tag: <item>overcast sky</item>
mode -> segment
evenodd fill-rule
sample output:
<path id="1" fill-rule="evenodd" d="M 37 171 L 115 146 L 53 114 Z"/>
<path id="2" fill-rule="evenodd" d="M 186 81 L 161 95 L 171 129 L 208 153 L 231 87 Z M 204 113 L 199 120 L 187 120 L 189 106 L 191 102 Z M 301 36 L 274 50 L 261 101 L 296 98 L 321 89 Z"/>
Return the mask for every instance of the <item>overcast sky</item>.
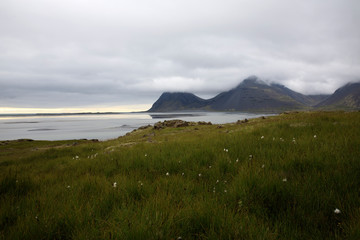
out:
<path id="1" fill-rule="evenodd" d="M 248 76 L 255 75 L 266 81 L 280 83 L 293 90 L 306 94 L 331 93 L 346 83 L 360 80 L 360 0 L 150 0 L 0 0 L 0 108 L 51 108 L 116 110 L 147 110 L 163 91 L 189 91 L 207 99 L 235 86 Z"/>

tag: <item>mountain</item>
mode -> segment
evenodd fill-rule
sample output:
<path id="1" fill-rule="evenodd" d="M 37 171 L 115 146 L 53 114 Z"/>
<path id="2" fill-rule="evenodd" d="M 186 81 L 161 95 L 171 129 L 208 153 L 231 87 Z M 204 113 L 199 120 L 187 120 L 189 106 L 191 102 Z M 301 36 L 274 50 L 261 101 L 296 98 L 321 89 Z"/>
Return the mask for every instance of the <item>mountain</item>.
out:
<path id="1" fill-rule="evenodd" d="M 207 100 L 202 99 L 198 97 L 191 93 L 178 92 L 172 93 L 168 92 L 164 92 L 160 97 L 153 105 L 148 111 L 153 112 L 157 112 L 155 111 L 162 112 L 172 111 L 187 110 L 199 110 L 205 108 L 207 104 Z"/>
<path id="2" fill-rule="evenodd" d="M 349 83 L 342 87 L 338 89 L 329 97 L 315 106 L 315 107 L 323 109 L 334 109 L 355 110 L 360 110 L 360 82 L 356 82 L 358 83 Z"/>
<path id="3" fill-rule="evenodd" d="M 219 94 L 213 98 L 207 100 L 198 97 L 191 93 L 177 92 L 173 93 L 167 92 L 162 94 L 159 98 L 148 111 L 151 112 L 165 112 L 172 111 L 195 110 L 222 111 L 236 111 L 259 112 L 280 112 L 290 110 L 300 110 L 316 108 L 334 108 L 359 109 L 360 103 L 360 83 L 349 84 L 339 89 L 332 95 L 304 95 L 279 84 L 268 84 L 253 76 L 246 79 L 236 87 L 228 91 Z"/>
<path id="4" fill-rule="evenodd" d="M 229 91 L 221 93 L 212 99 L 211 98 L 210 108 L 219 111 L 267 111 L 280 110 L 280 111 L 292 109 L 300 109 L 304 107 L 302 103 L 297 101 L 288 94 L 292 91 L 278 85 L 269 85 L 255 77 L 251 77 L 246 79 L 235 88 Z"/>

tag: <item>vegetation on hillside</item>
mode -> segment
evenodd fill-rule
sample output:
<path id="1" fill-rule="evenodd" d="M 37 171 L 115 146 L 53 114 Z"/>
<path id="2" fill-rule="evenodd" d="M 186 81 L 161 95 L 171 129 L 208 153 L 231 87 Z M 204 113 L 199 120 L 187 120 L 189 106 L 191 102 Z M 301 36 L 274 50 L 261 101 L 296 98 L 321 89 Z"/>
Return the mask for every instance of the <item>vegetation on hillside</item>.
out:
<path id="1" fill-rule="evenodd" d="M 200 125 L 156 130 L 151 127 L 137 130 L 126 136 L 103 142 L 81 141 L 0 141 L 0 239 L 360 239 L 360 112 L 300 112 L 250 120 L 246 122 L 221 125 Z"/>

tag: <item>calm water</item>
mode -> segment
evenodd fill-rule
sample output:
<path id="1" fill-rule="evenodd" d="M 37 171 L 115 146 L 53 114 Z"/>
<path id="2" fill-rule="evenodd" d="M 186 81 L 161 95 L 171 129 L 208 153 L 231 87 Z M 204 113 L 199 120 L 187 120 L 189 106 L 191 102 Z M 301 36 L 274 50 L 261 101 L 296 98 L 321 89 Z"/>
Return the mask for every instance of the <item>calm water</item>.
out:
<path id="1" fill-rule="evenodd" d="M 0 117 L 0 140 L 12 140 L 26 138 L 37 140 L 57 140 L 80 139 L 95 139 L 104 140 L 116 138 L 125 134 L 141 126 L 152 124 L 169 119 L 179 119 L 187 121 L 202 121 L 211 122 L 215 124 L 221 124 L 233 122 L 247 118 L 254 118 L 262 115 L 244 113 L 206 112 L 193 112 L 189 113 L 141 113 L 107 114 L 74 115 L 46 116 L 32 116 Z"/>

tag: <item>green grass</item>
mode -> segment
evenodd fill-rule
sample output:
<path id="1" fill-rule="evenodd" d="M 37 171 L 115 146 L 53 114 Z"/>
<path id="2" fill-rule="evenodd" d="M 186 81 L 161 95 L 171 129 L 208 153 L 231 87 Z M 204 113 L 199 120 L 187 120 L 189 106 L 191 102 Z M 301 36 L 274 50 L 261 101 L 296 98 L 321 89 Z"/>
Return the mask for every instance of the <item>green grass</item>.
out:
<path id="1" fill-rule="evenodd" d="M 79 141 L 16 141 L 0 142 L 0 239 L 176 239 L 180 237 L 184 239 L 360 239 L 360 112 L 300 112 L 280 115 L 263 119 L 254 119 L 242 124 L 227 124 L 220 128 L 216 125 L 207 125 L 176 128 L 138 130 L 117 139 L 103 142 Z M 333 213 L 336 208 L 341 210 L 340 214 Z"/>

